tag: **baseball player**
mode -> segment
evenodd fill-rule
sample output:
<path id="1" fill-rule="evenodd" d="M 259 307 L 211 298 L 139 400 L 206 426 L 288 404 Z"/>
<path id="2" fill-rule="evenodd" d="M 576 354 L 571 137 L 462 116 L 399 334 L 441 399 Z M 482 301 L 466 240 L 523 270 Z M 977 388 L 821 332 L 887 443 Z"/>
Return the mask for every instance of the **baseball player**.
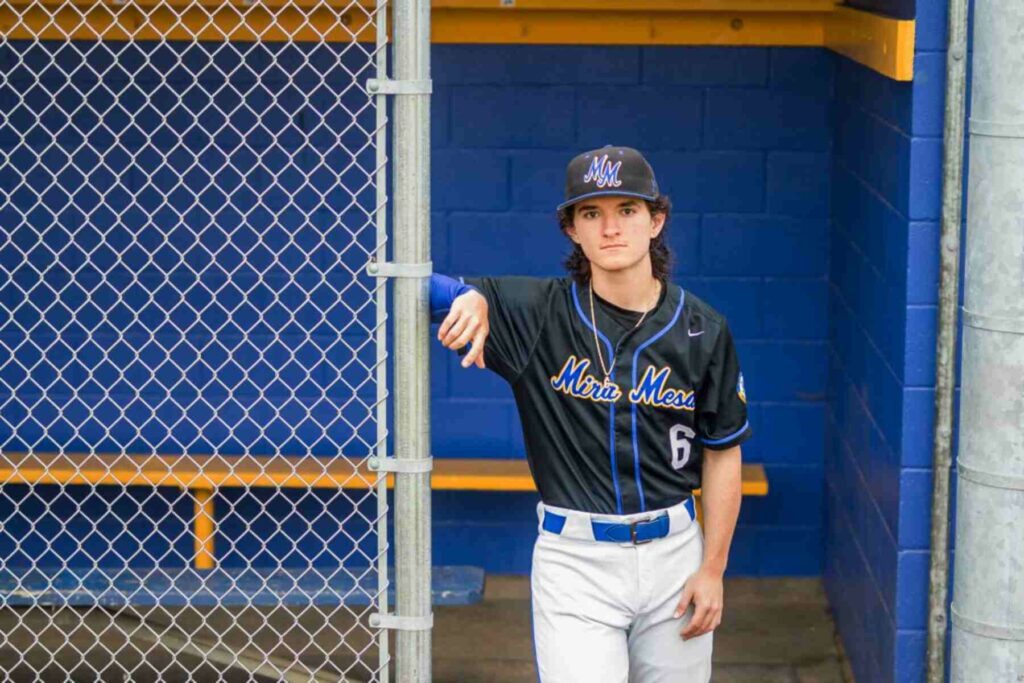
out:
<path id="1" fill-rule="evenodd" d="M 669 280 L 670 254 L 663 236 L 671 208 L 645 158 L 635 149 L 611 146 L 578 155 L 567 166 L 565 201 L 557 209 L 561 229 L 573 244 L 566 278 L 485 277 L 462 281 L 436 275 L 431 279 L 431 317 L 441 323 L 437 337 L 448 348 L 466 351 L 461 366 L 488 367 L 510 383 L 519 409 L 529 465 L 539 491 L 538 530 L 531 573 L 534 642 L 539 676 L 544 683 L 707 682 L 711 674 L 712 633 L 722 618 L 724 572 L 741 500 L 741 445 L 750 435 L 744 386 L 731 333 L 722 314 Z M 704 530 L 696 523 L 692 491 L 702 487 Z"/>

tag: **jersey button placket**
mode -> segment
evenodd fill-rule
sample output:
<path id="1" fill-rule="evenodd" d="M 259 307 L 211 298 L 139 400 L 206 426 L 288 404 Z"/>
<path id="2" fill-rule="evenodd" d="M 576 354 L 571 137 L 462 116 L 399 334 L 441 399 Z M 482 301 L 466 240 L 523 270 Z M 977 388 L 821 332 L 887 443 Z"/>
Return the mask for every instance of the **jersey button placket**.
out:
<path id="1" fill-rule="evenodd" d="M 623 498 L 623 507 L 626 514 L 639 511 L 639 494 L 636 489 L 631 433 L 631 411 L 632 405 L 629 399 L 629 394 L 632 389 L 629 347 L 628 341 L 636 331 L 635 328 L 624 333 L 620 338 L 614 349 L 613 359 L 615 376 L 623 397 L 616 409 L 615 432 L 616 450 L 619 455 L 617 459 L 617 466 Z"/>

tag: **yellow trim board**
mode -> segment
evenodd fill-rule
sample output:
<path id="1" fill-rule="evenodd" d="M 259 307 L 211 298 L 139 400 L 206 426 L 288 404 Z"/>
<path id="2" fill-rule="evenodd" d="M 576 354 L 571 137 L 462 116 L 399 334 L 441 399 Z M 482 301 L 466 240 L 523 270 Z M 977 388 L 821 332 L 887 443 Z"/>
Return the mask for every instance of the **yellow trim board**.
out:
<path id="1" fill-rule="evenodd" d="M 470 9 L 497 10 L 505 13 L 532 10 L 568 10 L 601 13 L 611 11 L 654 12 L 658 13 L 701 12 L 761 12 L 770 13 L 825 12 L 834 10 L 843 0 L 503 0 L 507 3 L 503 6 L 499 0 L 432 0 L 432 9 Z"/>
<path id="2" fill-rule="evenodd" d="M 911 81 L 913 77 L 913 68 L 915 44 L 915 22 L 911 20 L 899 20 L 848 8 L 839 8 L 828 16 L 825 25 L 825 47 L 898 81 Z"/>
<path id="3" fill-rule="evenodd" d="M 678 12 L 683 11 L 747 11 L 768 12 L 829 11 L 842 4 L 842 0 L 432 0 L 432 8 L 486 9 L 506 12 L 527 9 L 556 10 L 566 9 L 591 12 L 614 10 Z M 306 9 L 315 8 L 341 10 L 358 7 L 367 12 L 375 11 L 378 0 L 259 0 L 258 4 L 250 0 L 131 0 L 131 6 L 142 8 L 165 7 L 181 9 L 195 7 L 208 10 L 234 7 L 246 12 L 257 5 L 271 9 L 284 7 Z M 128 6 L 125 0 L 6 0 L 5 4 L 22 7 L 28 6 L 93 8 L 107 6 L 118 12 Z"/>
<path id="4" fill-rule="evenodd" d="M 712 11 L 713 3 L 700 0 L 677 2 L 674 13 L 666 9 L 670 3 L 638 0 L 639 7 L 612 0 L 584 12 L 575 0 L 518 0 L 514 9 L 480 8 L 481 0 L 435 0 L 432 13 L 432 42 L 441 43 L 643 45 L 780 46 L 826 47 L 895 80 L 908 81 L 913 77 L 915 21 L 897 19 L 824 3 L 779 2 L 770 11 L 754 2 L 720 4 Z"/>
<path id="5" fill-rule="evenodd" d="M 508 0 L 504 7 L 496 0 L 434 0 L 431 19 L 433 43 L 770 46 L 823 46 L 892 78 L 903 81 L 912 80 L 915 21 L 899 20 L 835 5 L 838 0 Z M 262 41 L 374 42 L 375 34 L 370 0 L 349 3 L 341 0 L 263 0 L 255 5 L 246 0 L 141 0 L 126 4 L 106 0 L 10 0 L 0 3 L 0 37 L 7 39 L 147 40 Z"/>
<path id="6" fill-rule="evenodd" d="M 136 3 L 116 8 L 94 2 L 82 10 L 65 3 L 48 12 L 39 2 L 15 10 L 16 4 L 0 1 L 0 37 L 11 40 L 30 40 L 36 38 L 44 40 L 152 40 L 230 42 L 312 42 L 323 41 L 337 43 L 375 41 L 375 32 L 367 14 L 359 9 L 332 9 L 323 4 L 307 9 L 297 5 L 280 8 L 253 6 L 243 11 L 231 3 L 226 2 L 207 8 L 192 6 L 176 10 L 169 1 L 153 8 Z"/>
<path id="7" fill-rule="evenodd" d="M 733 13 L 704 11 L 668 13 L 621 11 L 584 12 L 568 10 L 517 10 L 513 12 L 497 12 L 492 10 L 435 8 L 432 14 L 432 41 L 436 43 L 557 44 L 618 45 L 700 45 L 733 46 L 757 45 L 822 46 L 824 39 L 823 13 L 805 12 L 796 13 L 774 12 Z"/>

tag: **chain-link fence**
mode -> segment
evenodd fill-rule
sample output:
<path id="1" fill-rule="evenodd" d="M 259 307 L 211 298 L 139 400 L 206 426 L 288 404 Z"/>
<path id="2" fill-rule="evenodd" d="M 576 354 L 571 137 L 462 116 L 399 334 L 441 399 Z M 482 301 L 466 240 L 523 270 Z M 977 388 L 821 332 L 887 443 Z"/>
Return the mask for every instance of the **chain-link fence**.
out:
<path id="1" fill-rule="evenodd" d="M 384 69 L 384 1 L 286 0 L 5 0 L 0 6 L 0 672 L 3 680 L 387 680 L 387 640 L 368 617 L 387 608 L 386 490 L 366 461 L 386 455 L 384 283 L 365 273 L 371 259 L 384 260 L 384 114 L 366 85 Z"/>

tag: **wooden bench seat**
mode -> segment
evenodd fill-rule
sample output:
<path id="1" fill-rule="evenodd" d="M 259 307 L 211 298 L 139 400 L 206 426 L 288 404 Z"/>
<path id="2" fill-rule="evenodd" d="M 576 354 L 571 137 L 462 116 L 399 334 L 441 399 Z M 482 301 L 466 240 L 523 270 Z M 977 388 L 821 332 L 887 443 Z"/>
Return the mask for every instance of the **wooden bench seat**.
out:
<path id="1" fill-rule="evenodd" d="M 431 488 L 445 490 L 536 491 L 536 489 L 525 459 L 463 459 L 448 458 L 435 460 Z M 744 496 L 766 496 L 768 492 L 768 483 L 763 464 L 744 464 L 742 475 Z"/>
<path id="2" fill-rule="evenodd" d="M 0 453 L 0 484 L 23 484 L 165 486 L 188 489 L 195 497 L 195 568 L 210 569 L 215 566 L 214 540 L 215 523 L 214 492 L 220 487 L 366 489 L 379 485 L 381 475 L 369 469 L 367 461 L 344 458 L 261 456 L 213 456 L 20 453 Z M 485 459 L 435 458 L 431 481 L 434 490 L 474 490 L 528 492 L 536 490 L 525 459 Z M 743 469 L 743 496 L 765 496 L 768 492 L 768 483 L 762 464 L 744 464 Z M 393 486 L 393 475 L 388 477 L 388 487 Z"/>

